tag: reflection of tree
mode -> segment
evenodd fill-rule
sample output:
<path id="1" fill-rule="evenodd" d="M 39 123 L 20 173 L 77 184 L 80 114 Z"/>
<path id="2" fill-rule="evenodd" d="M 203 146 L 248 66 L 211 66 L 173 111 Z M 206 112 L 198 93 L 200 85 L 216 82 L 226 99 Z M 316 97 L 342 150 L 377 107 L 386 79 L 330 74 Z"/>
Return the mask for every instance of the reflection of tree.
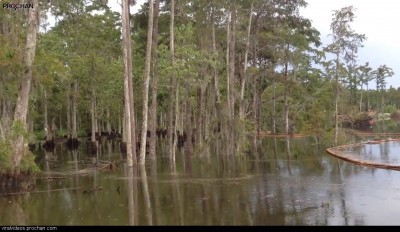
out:
<path id="1" fill-rule="evenodd" d="M 18 201 L 14 201 L 12 202 L 14 210 L 14 212 L 10 215 L 14 215 L 15 220 L 15 224 L 22 225 L 26 225 L 27 223 L 27 216 L 25 212 L 22 208 L 19 202 Z"/>
<path id="2" fill-rule="evenodd" d="M 275 138 L 273 138 L 273 150 L 276 163 L 277 168 L 280 169 L 279 162 L 278 163 L 279 158 L 278 160 L 277 144 L 277 139 Z"/>
<path id="3" fill-rule="evenodd" d="M 108 161 L 111 161 L 112 147 L 112 141 L 110 140 L 108 141 L 107 142 L 108 156 Z"/>
<path id="4" fill-rule="evenodd" d="M 179 213 L 175 214 L 178 218 L 179 225 L 184 225 L 183 208 L 183 204 L 179 187 L 179 185 L 177 177 L 176 167 L 176 163 L 174 160 L 170 160 L 170 173 L 173 178 L 172 181 L 172 188 L 173 202 L 174 206 L 177 206 L 178 208 L 178 212 Z M 188 159 L 191 159 L 191 157 L 188 157 Z"/>
<path id="5" fill-rule="evenodd" d="M 389 163 L 392 161 L 390 160 L 389 159 L 389 144 L 388 142 L 384 142 L 379 144 L 380 154 L 381 159 L 383 162 L 387 162 Z"/>
<path id="6" fill-rule="evenodd" d="M 129 219 L 129 225 L 134 225 L 138 224 L 137 219 L 137 170 L 135 166 L 133 167 L 129 167 L 125 166 L 127 173 L 128 179 L 127 177 L 128 194 L 127 192 L 128 197 Z"/>
<path id="7" fill-rule="evenodd" d="M 287 166 L 289 175 L 292 175 L 290 165 L 291 152 L 290 148 L 291 150 L 290 143 L 290 138 L 288 137 L 286 137 L 286 150 L 287 158 L 286 156 L 287 160 Z"/>
<path id="8" fill-rule="evenodd" d="M 145 214 L 148 226 L 149 225 L 153 225 L 152 213 L 152 209 L 150 199 L 149 191 L 148 186 L 147 175 L 145 167 L 145 165 L 140 165 L 139 170 L 140 170 L 140 174 L 142 185 L 144 199 L 145 209 Z"/>
<path id="9" fill-rule="evenodd" d="M 161 223 L 160 217 L 161 219 L 161 214 L 160 209 L 161 209 L 159 192 L 158 185 L 158 181 L 157 164 L 157 160 L 155 159 L 154 158 L 151 162 L 151 178 L 152 188 L 154 203 L 154 224 L 156 225 L 160 225 Z"/>

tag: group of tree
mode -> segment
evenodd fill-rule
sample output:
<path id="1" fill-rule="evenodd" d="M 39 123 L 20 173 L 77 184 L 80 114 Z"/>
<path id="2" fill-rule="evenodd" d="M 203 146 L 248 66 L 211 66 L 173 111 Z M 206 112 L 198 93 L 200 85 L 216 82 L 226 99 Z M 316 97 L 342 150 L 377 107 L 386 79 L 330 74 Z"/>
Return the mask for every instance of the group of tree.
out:
<path id="1" fill-rule="evenodd" d="M 113 12 L 105 0 L 62 0 L 48 1 L 28 0 L 35 5 L 33 9 L 16 10 L 0 9 L 0 138 L 4 148 L 0 152 L 0 159 L 10 160 L 7 170 L 18 171 L 22 159 L 28 157 L 25 144 L 41 137 L 65 136 L 73 140 L 90 133 L 92 143 L 103 132 L 121 134 L 126 145 L 129 165 L 145 162 L 147 152 L 152 160 L 156 157 L 158 143 L 165 143 L 163 154 L 174 160 L 177 149 L 183 149 L 188 155 L 204 153 L 212 154 L 215 149 L 223 147 L 226 155 L 244 154 L 250 147 L 248 136 L 267 131 L 276 134 L 307 133 L 333 140 L 337 143 L 340 124 L 338 115 L 351 114 L 373 108 L 383 111 L 383 106 L 400 101 L 399 89 L 386 89 L 387 78 L 394 75 L 392 69 L 383 64 L 375 70 L 368 64 L 358 64 L 357 54 L 366 39 L 365 35 L 357 33 L 350 27 L 355 18 L 355 9 L 351 6 L 334 11 L 330 27 L 332 42 L 325 47 L 321 47 L 320 34 L 313 26 L 311 21 L 300 14 L 300 9 L 308 6 L 305 0 L 282 1 L 278 0 L 148 0 L 137 13 L 132 14 L 129 9 L 136 1 L 121 0 L 121 13 Z M 55 21 L 55 26 L 49 27 L 49 14 Z M 376 89 L 369 89 L 369 83 L 376 81 Z M 166 131 L 165 136 L 155 136 Z M 258 146 L 255 138 L 253 145 Z"/>

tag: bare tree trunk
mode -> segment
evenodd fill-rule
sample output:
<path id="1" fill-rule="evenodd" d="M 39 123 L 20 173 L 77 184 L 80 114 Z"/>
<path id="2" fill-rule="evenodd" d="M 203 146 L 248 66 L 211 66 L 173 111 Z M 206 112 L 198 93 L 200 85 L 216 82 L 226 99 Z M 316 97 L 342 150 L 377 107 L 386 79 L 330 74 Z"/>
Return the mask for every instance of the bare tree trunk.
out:
<path id="1" fill-rule="evenodd" d="M 72 133 L 71 132 L 71 93 L 71 84 L 69 80 L 67 82 L 67 111 L 66 109 L 67 117 L 67 130 L 68 138 L 70 138 Z"/>
<path id="2" fill-rule="evenodd" d="M 273 109 L 272 115 L 273 113 L 272 118 L 272 133 L 275 134 L 276 134 L 277 130 L 276 132 L 276 78 L 274 75 L 273 80 L 273 96 L 272 96 L 273 104 L 272 111 Z"/>
<path id="3" fill-rule="evenodd" d="M 121 134 L 122 134 L 122 130 L 121 125 L 121 116 L 119 116 L 118 119 L 118 133 Z M 123 110 L 122 113 L 123 116 L 122 117 L 124 117 L 124 112 Z M 124 123 L 122 123 L 122 124 L 126 124 Z"/>
<path id="4" fill-rule="evenodd" d="M 175 162 L 175 157 L 177 145 L 178 137 L 177 138 L 178 132 L 177 134 L 178 121 L 179 107 L 178 109 L 179 99 L 179 90 L 177 86 L 177 82 L 175 79 L 175 87 L 174 85 L 175 93 L 175 117 L 174 122 L 175 120 L 174 126 L 174 130 L 173 132 L 175 136 L 175 138 L 173 142 L 172 153 L 172 161 Z"/>
<path id="5" fill-rule="evenodd" d="M 360 99 L 360 112 L 364 111 L 363 110 L 362 108 L 363 100 L 363 84 L 361 84 L 361 88 L 360 93 L 361 94 Z"/>
<path id="6" fill-rule="evenodd" d="M 48 128 L 49 130 L 48 125 L 48 120 L 47 103 L 47 92 L 45 88 L 43 88 L 43 93 L 44 97 L 43 102 L 44 100 L 44 128 L 46 139 L 47 140 L 48 140 L 47 135 L 48 137 L 48 131 L 49 133 Z"/>
<path id="7" fill-rule="evenodd" d="M 26 50 L 24 58 L 25 68 L 24 76 L 21 81 L 16 105 L 13 124 L 16 126 L 20 126 L 24 129 L 26 129 L 26 120 L 29 103 L 29 96 L 31 85 L 33 66 L 35 57 L 36 41 L 36 37 L 39 25 L 39 9 L 38 0 L 30 0 L 29 3 L 33 4 L 33 8 L 29 9 L 28 18 L 28 23 L 26 45 Z M 24 139 L 23 135 L 18 135 L 14 142 L 14 155 L 12 159 L 12 170 L 18 173 L 17 169 L 21 161 L 21 159 L 24 153 Z"/>
<path id="8" fill-rule="evenodd" d="M 188 82 L 186 85 L 187 92 L 186 93 L 186 112 L 186 124 L 185 128 L 187 128 L 187 138 L 186 142 L 187 152 L 190 156 L 191 155 L 193 154 L 193 145 L 192 141 L 193 131 L 192 109 L 192 107 L 189 100 L 190 98 L 190 85 Z M 178 139 L 176 138 L 175 138 L 176 140 Z"/>
<path id="9" fill-rule="evenodd" d="M 247 39 L 245 49 L 244 60 L 242 76 L 240 84 L 240 90 L 239 111 L 239 123 L 238 125 L 240 129 L 238 130 L 237 141 L 238 141 L 237 146 L 237 151 L 240 152 L 242 151 L 242 145 L 244 142 L 246 138 L 245 137 L 245 133 L 246 131 L 244 119 L 245 119 L 245 103 L 244 96 L 246 84 L 246 79 L 247 73 L 246 73 L 248 61 L 248 56 L 250 44 L 250 40 L 251 24 L 253 5 L 253 1 L 250 7 L 249 20 L 247 30 Z"/>
<path id="10" fill-rule="evenodd" d="M 230 86 L 231 86 L 230 82 L 231 80 L 230 76 L 231 72 L 230 67 L 230 57 L 231 39 L 231 34 L 230 30 L 231 26 L 231 17 L 232 13 L 231 10 L 228 14 L 227 25 L 227 41 L 226 60 L 227 79 L 227 107 L 228 113 L 227 111 L 228 116 L 228 120 L 231 116 L 232 108 L 230 98 L 231 100 L 231 91 Z"/>
<path id="11" fill-rule="evenodd" d="M 124 96 L 125 112 L 125 116 L 126 126 L 125 124 L 126 134 L 127 156 L 127 162 L 129 167 L 133 166 L 133 164 L 136 164 L 136 149 L 132 145 L 132 143 L 135 138 L 136 137 L 131 135 L 135 133 L 132 130 L 132 122 L 134 125 L 134 115 L 130 113 L 133 102 L 131 102 L 132 86 L 130 84 L 132 77 L 132 70 L 131 47 L 130 32 L 129 9 L 129 0 L 122 0 L 122 34 L 123 44 L 124 66 Z"/>
<path id="12" fill-rule="evenodd" d="M 247 38 L 245 50 L 244 61 L 243 73 L 241 82 L 240 91 L 240 96 L 239 113 L 239 117 L 242 121 L 244 118 L 244 96 L 245 90 L 246 78 L 247 74 L 246 73 L 248 60 L 248 56 L 250 44 L 250 40 L 251 24 L 253 7 L 253 3 L 252 1 L 250 8 L 249 21 L 247 29 Z"/>
<path id="13" fill-rule="evenodd" d="M 338 133 L 339 127 L 338 129 L 339 122 L 338 117 L 338 113 L 339 95 L 339 59 L 339 55 L 337 52 L 336 57 L 336 66 L 335 83 L 335 120 L 335 145 L 337 145 L 338 141 Z"/>
<path id="14" fill-rule="evenodd" d="M 77 139 L 77 106 L 78 88 L 78 80 L 75 80 L 74 87 L 74 91 L 72 105 L 73 109 L 72 110 L 72 137 L 73 139 Z"/>
<path id="15" fill-rule="evenodd" d="M 62 112 L 60 112 L 59 119 L 59 128 L 61 132 L 63 130 L 62 117 Z"/>
<path id="16" fill-rule="evenodd" d="M 153 68 L 152 95 L 152 100 L 150 110 L 150 115 L 149 124 L 151 137 L 149 143 L 149 154 L 151 159 L 156 159 L 156 142 L 157 138 L 156 134 L 157 120 L 157 97 L 158 89 L 157 90 L 158 79 L 158 28 L 159 8 L 160 0 L 155 0 L 154 16 L 153 37 Z"/>
<path id="17" fill-rule="evenodd" d="M 231 38 L 229 42 L 229 50 L 230 54 L 229 65 L 229 76 L 230 80 L 229 82 L 230 96 L 229 98 L 231 110 L 230 113 L 231 113 L 230 117 L 233 121 L 235 117 L 235 91 L 234 87 L 235 73 L 235 54 L 236 34 L 236 16 L 237 12 L 236 6 L 232 6 L 231 26 L 232 24 Z"/>
<path id="18" fill-rule="evenodd" d="M 92 131 L 91 137 L 91 141 L 94 142 L 96 141 L 96 137 L 95 136 L 96 132 L 96 128 L 95 111 L 95 99 L 94 92 L 91 97 L 91 111 L 90 109 L 91 115 L 91 133 Z"/>
<path id="19" fill-rule="evenodd" d="M 289 134 L 289 114 L 288 97 L 288 88 L 289 83 L 288 76 L 288 64 L 286 61 L 285 66 L 284 72 L 285 80 L 284 98 L 284 111 L 285 129 L 285 133 L 288 134 Z"/>
<path id="20" fill-rule="evenodd" d="M 128 124 L 126 117 L 126 111 L 124 108 L 123 112 L 122 121 L 122 141 L 123 143 L 127 143 L 127 136 L 128 138 L 127 132 L 127 128 L 126 128 Z"/>
<path id="21" fill-rule="evenodd" d="M 202 110 L 203 106 L 203 92 L 201 87 L 198 87 L 197 90 L 197 106 L 196 125 L 196 135 L 195 133 L 196 138 L 195 142 L 200 148 L 202 145 L 201 136 L 202 132 L 201 128 L 202 120 L 201 121 L 203 112 Z"/>
<path id="22" fill-rule="evenodd" d="M 216 65 L 214 65 L 213 68 L 214 87 L 214 88 L 216 95 L 217 101 L 217 105 L 220 104 L 220 99 L 219 84 L 219 80 Z M 216 40 L 215 29 L 214 7 L 213 6 L 212 13 L 212 47 L 213 55 L 216 56 L 217 56 Z M 214 61 L 218 58 L 214 57 Z"/>
<path id="23" fill-rule="evenodd" d="M 368 112 L 370 109 L 370 102 L 369 93 L 369 89 L 368 82 L 366 87 L 368 88 L 366 88 L 367 94 L 367 106 L 368 110 L 367 108 Z"/>
<path id="24" fill-rule="evenodd" d="M 170 78 L 169 95 L 169 99 L 170 105 L 168 115 L 168 150 L 169 156 L 171 159 L 174 155 L 174 148 L 173 150 L 174 143 L 174 139 L 176 140 L 177 139 L 177 135 L 173 133 L 174 127 L 174 106 L 175 108 L 174 99 L 175 85 L 176 81 L 174 71 L 172 68 L 172 73 Z M 173 68 L 174 64 L 175 57 L 174 44 L 174 28 L 175 6 L 175 0 L 171 0 L 170 3 L 170 8 L 171 12 L 170 17 L 170 53 L 171 65 Z"/>
<path id="25" fill-rule="evenodd" d="M 228 149 L 227 151 L 229 155 L 234 155 L 234 149 L 236 146 L 236 140 L 235 142 L 236 134 L 235 136 L 236 127 L 231 125 L 234 125 L 235 117 L 235 91 L 234 87 L 235 77 L 235 54 L 236 32 L 236 14 L 237 14 L 235 4 L 231 8 L 231 19 L 230 23 L 232 28 L 231 29 L 230 37 L 228 45 L 229 47 L 229 79 L 228 83 L 229 95 L 227 100 L 229 101 L 228 107 L 230 107 L 229 111 L 227 129 L 228 133 Z"/>
<path id="26" fill-rule="evenodd" d="M 106 110 L 107 124 L 106 129 L 108 133 L 111 133 L 112 129 L 111 130 L 110 117 L 110 110 L 109 106 Z"/>
<path id="27" fill-rule="evenodd" d="M 153 0 L 149 0 L 149 13 L 148 30 L 147 37 L 146 56 L 145 69 L 143 97 L 143 110 L 141 138 L 140 153 L 140 164 L 145 164 L 146 150 L 147 129 L 148 125 L 148 96 L 150 75 L 151 63 L 152 44 L 153 22 L 153 13 L 154 7 Z"/>
<path id="28" fill-rule="evenodd" d="M 206 95 L 207 95 L 205 104 L 206 108 L 206 112 L 204 120 L 204 140 L 206 144 L 208 144 L 210 140 L 209 138 L 210 136 L 210 123 L 212 116 L 213 111 L 212 110 L 212 102 L 214 98 L 214 96 L 212 90 L 212 85 L 208 86 L 208 84 L 206 90 Z"/>

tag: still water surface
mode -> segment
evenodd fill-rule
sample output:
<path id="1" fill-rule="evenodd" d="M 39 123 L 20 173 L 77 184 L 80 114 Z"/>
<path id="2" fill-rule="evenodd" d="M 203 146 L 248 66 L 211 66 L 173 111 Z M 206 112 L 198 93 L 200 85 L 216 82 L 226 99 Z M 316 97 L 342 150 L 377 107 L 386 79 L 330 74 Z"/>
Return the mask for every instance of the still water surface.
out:
<path id="1" fill-rule="evenodd" d="M 118 167 L 112 171 L 81 170 L 96 162 L 96 158 L 88 154 L 85 146 L 81 146 L 77 151 L 67 151 L 65 147 L 59 145 L 53 153 L 37 152 L 38 160 L 44 173 L 36 180 L 35 192 L 17 195 L 0 195 L 0 225 L 7 225 L 400 225 L 400 172 L 362 167 L 338 160 L 330 156 L 323 150 L 304 139 L 291 139 L 290 155 L 286 152 L 284 139 L 277 139 L 275 148 L 274 138 L 262 140 L 262 148 L 257 157 L 252 154 L 242 157 L 229 158 L 222 155 L 211 154 L 204 157 L 188 157 L 184 154 L 178 154 L 175 166 L 162 156 L 162 148 L 156 162 L 148 162 L 145 169 L 137 169 L 127 168 L 123 159 L 117 148 L 118 144 L 103 141 L 97 159 L 104 161 L 115 161 Z M 384 145 L 368 145 L 358 151 L 360 155 L 373 153 L 372 157 L 385 156 L 397 161 L 399 143 L 392 142 Z M 49 180 L 45 177 L 65 177 L 66 178 Z"/>

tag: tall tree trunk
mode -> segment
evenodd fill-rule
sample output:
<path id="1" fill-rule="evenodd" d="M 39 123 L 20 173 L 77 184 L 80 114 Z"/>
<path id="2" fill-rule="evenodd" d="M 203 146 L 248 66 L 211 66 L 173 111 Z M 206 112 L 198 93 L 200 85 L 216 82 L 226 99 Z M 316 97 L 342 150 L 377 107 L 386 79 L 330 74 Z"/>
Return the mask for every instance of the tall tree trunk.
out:
<path id="1" fill-rule="evenodd" d="M 72 137 L 73 139 L 77 139 L 77 106 L 78 88 L 78 80 L 75 80 L 74 85 L 74 91 L 72 103 Z"/>
<path id="2" fill-rule="evenodd" d="M 48 122 L 48 118 L 47 101 L 47 92 L 45 88 L 43 88 L 43 94 L 44 100 L 43 98 L 44 110 L 44 128 L 46 139 L 47 141 L 48 139 L 47 137 L 49 132 L 48 129 L 49 131 Z"/>
<path id="3" fill-rule="evenodd" d="M 128 138 L 127 131 L 128 131 L 126 127 L 128 124 L 126 117 L 126 112 L 125 107 L 124 107 L 122 119 L 122 141 L 123 143 L 127 143 L 127 136 Z"/>
<path id="4" fill-rule="evenodd" d="M 244 142 L 246 138 L 245 137 L 245 129 L 246 131 L 244 119 L 245 119 L 245 103 L 244 96 L 246 84 L 247 68 L 248 60 L 248 56 L 250 45 L 250 41 L 251 23 L 253 6 L 253 2 L 252 2 L 250 7 L 249 20 L 247 28 L 247 37 L 245 49 L 244 60 L 240 84 L 240 90 L 239 111 L 239 125 L 238 123 L 239 128 L 237 136 L 237 152 L 241 153 L 242 149 L 242 145 Z"/>
<path id="5" fill-rule="evenodd" d="M 216 118 L 214 127 L 217 131 L 217 135 L 220 136 L 220 126 L 222 122 L 221 119 L 221 100 L 219 88 L 219 79 L 216 65 L 216 61 L 218 56 L 218 53 L 216 45 L 216 41 L 215 22 L 215 18 L 214 9 L 215 7 L 213 5 L 212 12 L 212 41 L 212 48 L 214 65 L 213 66 L 213 73 L 214 89 L 216 98 L 215 109 L 215 114 Z"/>
<path id="6" fill-rule="evenodd" d="M 35 57 L 36 41 L 36 37 L 39 25 L 39 9 L 38 0 L 30 0 L 29 3 L 33 4 L 33 8 L 29 9 L 28 18 L 28 23 L 26 45 L 26 49 L 24 58 L 25 68 L 24 77 L 23 77 L 19 87 L 19 91 L 16 105 L 13 124 L 17 126 L 20 126 L 24 129 L 26 129 L 26 120 L 29 103 L 29 95 L 31 86 L 33 67 Z M 14 155 L 12 159 L 12 167 L 13 171 L 17 171 L 17 169 L 21 161 L 21 159 L 24 153 L 24 138 L 22 134 L 15 139 L 14 144 Z"/>
<path id="7" fill-rule="evenodd" d="M 338 141 L 338 133 L 339 127 L 338 129 L 339 122 L 338 117 L 338 113 L 339 95 L 339 80 L 338 82 L 339 76 L 339 53 L 337 53 L 336 56 L 336 65 L 335 82 L 335 145 L 337 145 Z"/>
<path id="8" fill-rule="evenodd" d="M 187 128 L 187 138 L 185 144 L 186 142 L 187 151 L 188 155 L 192 155 L 193 153 L 193 142 L 192 144 L 193 131 L 192 108 L 190 101 L 190 83 L 187 82 L 186 85 L 186 90 L 187 88 L 186 95 L 186 124 L 185 128 Z"/>
<path id="9" fill-rule="evenodd" d="M 273 114 L 272 117 L 272 133 L 275 134 L 276 134 L 277 130 L 276 132 L 276 78 L 274 75 L 273 80 L 273 87 L 272 85 L 273 90 L 272 103 L 273 103 L 272 110 L 273 111 L 272 114 Z"/>
<path id="10" fill-rule="evenodd" d="M 230 113 L 231 113 L 230 117 L 233 121 L 235 117 L 235 90 L 234 86 L 235 78 L 235 55 L 236 35 L 236 21 L 237 9 L 235 4 L 232 8 L 231 24 L 232 26 L 231 34 L 231 38 L 229 42 L 229 50 L 230 54 L 229 65 L 229 77 L 230 81 L 229 82 L 230 96 L 229 100 L 231 109 Z"/>
<path id="11" fill-rule="evenodd" d="M 207 85 L 206 89 L 206 93 L 207 97 L 205 99 L 205 105 L 206 111 L 205 109 L 204 128 L 204 140 L 207 146 L 209 144 L 210 138 L 210 123 L 212 116 L 213 111 L 212 110 L 213 106 L 212 104 L 214 97 L 212 89 L 212 85 Z"/>
<path id="12" fill-rule="evenodd" d="M 60 132 L 63 131 L 62 116 L 62 112 L 60 112 L 59 119 L 59 128 Z"/>
<path id="13" fill-rule="evenodd" d="M 284 113 L 285 129 L 285 133 L 288 134 L 289 134 L 289 114 L 288 97 L 288 92 L 289 86 L 288 88 L 289 83 L 288 74 L 288 62 L 286 62 L 284 68 L 285 66 L 284 73 L 285 80 L 284 99 Z"/>
<path id="14" fill-rule="evenodd" d="M 364 111 L 363 110 L 362 108 L 363 100 L 363 84 L 361 84 L 360 97 L 360 112 Z"/>
<path id="15" fill-rule="evenodd" d="M 252 1 L 250 8 L 249 21 L 247 29 L 247 39 L 245 48 L 244 61 L 243 72 L 240 89 L 240 96 L 239 113 L 239 117 L 242 121 L 244 118 L 244 95 L 245 91 L 246 79 L 247 74 L 246 73 L 248 60 L 248 56 L 250 44 L 250 40 L 251 24 L 253 7 L 253 3 Z"/>
<path id="16" fill-rule="evenodd" d="M 71 84 L 69 80 L 67 82 L 67 111 L 66 109 L 67 115 L 67 130 L 68 138 L 71 138 L 71 106 Z"/>
<path id="17" fill-rule="evenodd" d="M 369 89 L 368 82 L 366 87 L 368 88 L 366 88 L 367 92 L 367 106 L 368 110 L 367 108 L 368 112 L 370 109 L 370 102 L 369 93 Z"/>
<path id="18" fill-rule="evenodd" d="M 168 154 L 171 159 L 174 155 L 174 148 L 173 150 L 174 143 L 174 139 L 176 140 L 178 135 L 174 135 L 174 111 L 175 113 L 174 106 L 175 108 L 174 100 L 174 96 L 176 79 L 175 77 L 174 70 L 172 67 L 172 73 L 170 78 L 169 89 L 169 101 L 170 105 L 168 115 Z M 174 28 L 175 6 L 175 0 L 171 0 L 170 3 L 170 12 L 171 10 L 170 19 L 170 54 L 171 66 L 174 67 L 175 54 L 174 47 Z"/>
<path id="19" fill-rule="evenodd" d="M 196 136 L 195 142 L 200 148 L 202 144 L 201 138 L 202 130 L 201 126 L 202 122 L 202 120 L 201 122 L 203 112 L 202 107 L 203 109 L 203 92 L 201 87 L 198 87 L 197 90 L 197 108 L 196 123 L 196 129 L 195 138 Z"/>
<path id="20" fill-rule="evenodd" d="M 228 118 L 229 122 L 228 125 L 235 125 L 234 120 L 235 122 L 235 94 L 236 92 L 234 87 L 235 77 L 235 54 L 236 32 L 236 16 L 237 12 L 236 5 L 233 5 L 231 11 L 231 33 L 229 42 L 228 47 L 229 45 L 229 82 L 228 86 L 230 94 L 228 99 L 230 108 Z M 228 154 L 233 155 L 234 153 L 234 149 L 236 146 L 236 126 L 229 126 L 228 129 L 229 133 L 228 138 L 229 138 L 228 147 Z"/>
<path id="21" fill-rule="evenodd" d="M 94 92 L 91 97 L 91 111 L 90 109 L 91 115 L 91 141 L 94 142 L 96 141 L 96 137 L 95 136 L 96 132 L 96 128 L 95 111 L 96 111 L 95 108 L 95 98 L 94 94 L 95 96 Z"/>
<path id="22" fill-rule="evenodd" d="M 175 136 L 175 138 L 173 142 L 172 153 L 172 161 L 175 162 L 175 157 L 177 145 L 178 137 L 177 138 L 178 132 L 177 134 L 178 121 L 179 107 L 178 109 L 179 99 L 179 90 L 177 86 L 177 82 L 175 78 L 174 82 L 175 96 L 175 111 L 174 116 L 175 114 L 174 124 L 174 128 L 173 132 Z"/>
<path id="23" fill-rule="evenodd" d="M 129 167 L 133 166 L 133 164 L 136 164 L 136 149 L 132 145 L 133 141 L 136 137 L 131 135 L 136 133 L 131 131 L 134 126 L 134 114 L 131 114 L 131 107 L 133 106 L 133 102 L 130 95 L 132 94 L 133 87 L 134 86 L 130 85 L 132 77 L 132 65 L 130 31 L 129 8 L 129 0 L 122 0 L 122 35 L 123 45 L 124 67 L 124 94 L 125 114 L 125 118 L 126 126 L 125 124 L 126 134 L 127 156 L 127 162 Z"/>
<path id="24" fill-rule="evenodd" d="M 121 114 L 118 118 L 118 129 L 117 129 L 119 134 L 121 135 L 122 133 L 122 127 L 121 129 L 122 125 L 121 127 Z M 122 110 L 122 114 L 123 116 L 122 117 L 124 117 L 124 110 Z M 124 123 L 122 123 L 122 124 L 126 124 Z"/>
<path id="25" fill-rule="evenodd" d="M 136 122 L 137 115 L 134 109 L 134 90 L 133 86 L 132 69 L 132 59 L 131 42 L 130 38 L 131 34 L 130 28 L 130 9 L 128 5 L 127 11 L 127 15 L 128 19 L 127 20 L 127 38 L 126 38 L 129 43 L 127 41 L 127 48 L 128 54 L 127 56 L 128 62 L 127 66 L 129 74 L 128 83 L 129 97 L 129 104 L 130 118 L 129 116 L 130 133 L 126 135 L 129 136 L 131 141 L 132 146 L 131 147 L 132 159 L 132 163 L 135 164 L 137 163 L 137 158 L 136 143 L 137 139 Z"/>
<path id="26" fill-rule="evenodd" d="M 158 28 L 159 8 L 160 0 L 155 0 L 154 16 L 153 35 L 153 65 L 152 70 L 153 70 L 152 93 L 152 100 L 150 110 L 150 115 L 149 124 L 151 137 L 149 142 L 150 147 L 149 148 L 149 154 L 151 159 L 156 159 L 156 142 L 157 138 L 156 134 L 157 120 L 157 99 L 158 89 L 157 90 L 158 79 Z"/>
<path id="27" fill-rule="evenodd" d="M 217 59 L 217 57 L 216 57 L 218 53 L 217 52 L 216 44 L 215 25 L 215 21 L 214 10 L 214 6 L 212 9 L 212 49 L 214 57 L 214 59 L 212 60 L 216 61 Z M 216 94 L 217 108 L 220 103 L 220 99 L 219 84 L 219 80 L 217 70 L 217 68 L 215 64 L 213 67 L 214 89 Z"/>
<path id="28" fill-rule="evenodd" d="M 146 54 L 145 69 L 143 97 L 143 110 L 141 138 L 140 153 L 140 164 L 145 164 L 146 150 L 147 129 L 148 125 L 148 96 L 150 75 L 151 63 L 152 45 L 153 23 L 153 15 L 154 7 L 153 0 L 149 0 L 149 17 L 148 26 L 147 39 Z"/>
<path id="29" fill-rule="evenodd" d="M 230 73 L 231 75 L 230 64 L 230 58 L 231 38 L 231 29 L 230 31 L 231 25 L 231 19 L 232 13 L 231 10 L 228 14 L 227 25 L 227 43 L 226 56 L 226 60 L 227 80 L 227 109 L 228 119 L 230 119 L 232 110 L 231 101 L 230 102 L 231 96 L 231 91 L 230 86 L 231 86 L 230 82 L 231 80 Z"/>
<path id="30" fill-rule="evenodd" d="M 110 122 L 110 109 L 108 106 L 106 110 L 107 124 L 106 129 L 108 133 L 111 133 L 112 130 Z"/>

